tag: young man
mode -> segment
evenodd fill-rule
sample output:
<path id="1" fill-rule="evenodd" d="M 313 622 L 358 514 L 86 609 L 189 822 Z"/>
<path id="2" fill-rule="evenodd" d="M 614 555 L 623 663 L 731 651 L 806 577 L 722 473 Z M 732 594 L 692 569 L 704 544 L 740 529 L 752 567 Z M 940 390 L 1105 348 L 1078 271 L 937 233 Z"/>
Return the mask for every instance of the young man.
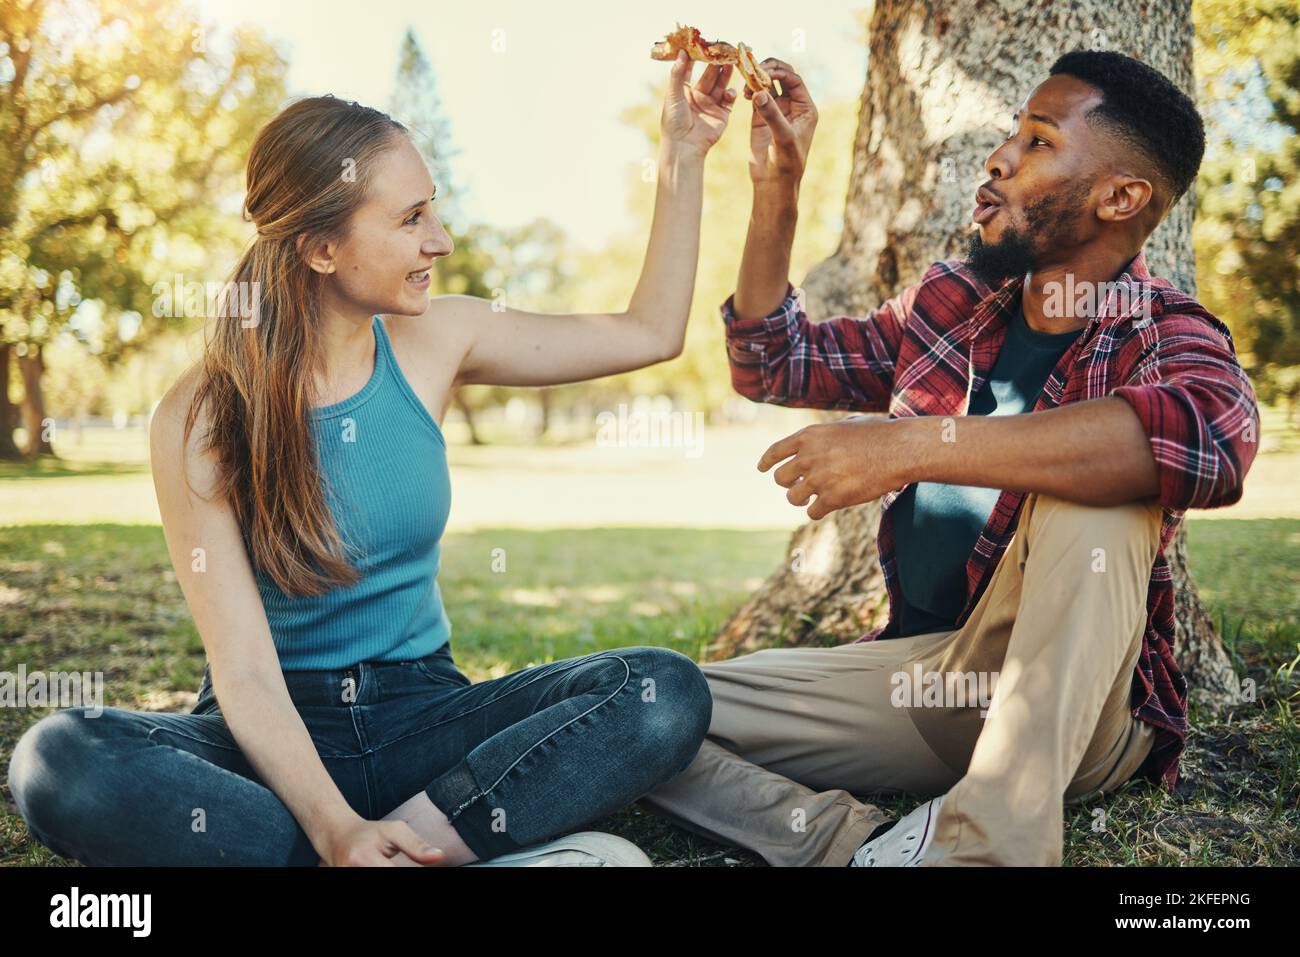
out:
<path id="1" fill-rule="evenodd" d="M 750 399 L 798 407 L 890 412 L 888 420 L 859 418 L 810 426 L 774 444 L 758 462 L 812 518 L 884 496 L 878 546 L 890 600 L 890 622 L 857 642 L 830 648 L 771 649 L 703 666 L 715 701 L 709 735 L 692 765 L 646 797 L 659 809 L 713 838 L 754 849 L 773 865 L 1060 865 L 1063 851 L 1063 802 L 1110 791 L 1137 773 L 1173 787 L 1186 735 L 1187 685 L 1173 658 L 1173 590 L 1165 554 L 1186 509 L 1236 503 L 1258 442 L 1258 409 L 1226 327 L 1195 300 L 1148 273 L 1141 246 L 1194 180 L 1204 149 L 1203 126 L 1192 102 L 1158 71 L 1118 53 L 1077 51 L 1062 56 L 1013 117 L 1008 138 L 987 158 L 968 259 L 938 262 L 915 284 L 867 315 L 810 323 L 787 279 L 799 183 L 818 114 L 803 83 L 785 62 L 764 62 L 785 88 L 782 97 L 754 96 L 753 154 L 754 206 L 736 292 L 722 307 L 733 384 Z M 854 795 L 883 790 L 936 795 L 896 824 Z"/>

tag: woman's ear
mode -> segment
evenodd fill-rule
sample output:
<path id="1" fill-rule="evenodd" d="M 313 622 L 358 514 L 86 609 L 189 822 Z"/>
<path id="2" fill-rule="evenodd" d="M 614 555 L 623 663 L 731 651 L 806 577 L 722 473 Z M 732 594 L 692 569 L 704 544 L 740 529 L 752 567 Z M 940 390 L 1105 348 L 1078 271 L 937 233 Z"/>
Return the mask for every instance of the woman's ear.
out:
<path id="1" fill-rule="evenodd" d="M 308 234 L 304 232 L 298 236 L 295 243 L 297 252 L 304 257 L 304 260 L 312 270 L 322 274 L 329 274 L 334 272 L 336 268 L 335 257 L 335 245 L 333 241 L 322 240 L 304 252 L 304 246 Z"/>

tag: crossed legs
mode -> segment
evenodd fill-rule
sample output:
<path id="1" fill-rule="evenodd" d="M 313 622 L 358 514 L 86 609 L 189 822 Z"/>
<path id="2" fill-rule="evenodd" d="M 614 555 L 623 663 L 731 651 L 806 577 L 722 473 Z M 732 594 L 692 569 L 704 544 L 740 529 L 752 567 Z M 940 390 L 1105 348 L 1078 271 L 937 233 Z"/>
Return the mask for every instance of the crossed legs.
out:
<path id="1" fill-rule="evenodd" d="M 903 791 L 927 797 L 946 793 L 926 865 L 1007 864 L 1057 865 L 1063 854 L 1063 802 L 1115 788 L 1135 773 L 1151 748 L 1151 728 L 1130 716 L 1131 683 L 1145 625 L 1147 584 L 1159 541 L 1160 509 L 1155 503 L 1096 508 L 1029 494 L 1022 507 L 1016 534 L 968 621 L 955 631 L 823 648 L 772 649 L 702 666 L 715 702 L 706 742 L 688 769 L 646 795 L 645 801 L 686 826 L 718 840 L 750 848 L 775 865 L 842 866 L 887 814 L 854 795 Z M 988 701 L 916 700 L 898 676 L 915 674 L 983 678 L 993 693 Z"/>

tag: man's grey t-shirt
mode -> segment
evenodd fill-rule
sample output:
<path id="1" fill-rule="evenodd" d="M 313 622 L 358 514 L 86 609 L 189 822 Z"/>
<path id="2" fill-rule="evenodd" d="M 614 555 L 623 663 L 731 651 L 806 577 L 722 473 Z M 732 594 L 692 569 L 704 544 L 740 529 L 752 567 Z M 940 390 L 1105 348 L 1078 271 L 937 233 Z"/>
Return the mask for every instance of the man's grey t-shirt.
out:
<path id="1" fill-rule="evenodd" d="M 903 601 L 897 615 L 899 637 L 953 629 L 964 606 L 967 592 L 966 564 L 998 498 L 1001 490 L 921 481 L 908 486 L 891 507 L 897 571 Z M 1019 304 L 991 373 L 979 391 L 971 396 L 968 415 L 1013 415 L 1031 411 L 1051 371 L 1083 329 L 1062 333 L 1041 333 L 1028 328 Z"/>

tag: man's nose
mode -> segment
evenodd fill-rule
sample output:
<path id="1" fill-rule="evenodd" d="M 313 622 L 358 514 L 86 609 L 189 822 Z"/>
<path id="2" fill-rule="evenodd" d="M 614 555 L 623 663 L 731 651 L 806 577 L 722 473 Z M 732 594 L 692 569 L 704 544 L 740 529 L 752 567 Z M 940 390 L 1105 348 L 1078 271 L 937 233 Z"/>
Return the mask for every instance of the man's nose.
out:
<path id="1" fill-rule="evenodd" d="M 1010 165 L 1006 155 L 1000 146 L 990 154 L 985 163 L 985 170 L 990 178 L 996 180 L 1006 178 L 1010 173 Z"/>

